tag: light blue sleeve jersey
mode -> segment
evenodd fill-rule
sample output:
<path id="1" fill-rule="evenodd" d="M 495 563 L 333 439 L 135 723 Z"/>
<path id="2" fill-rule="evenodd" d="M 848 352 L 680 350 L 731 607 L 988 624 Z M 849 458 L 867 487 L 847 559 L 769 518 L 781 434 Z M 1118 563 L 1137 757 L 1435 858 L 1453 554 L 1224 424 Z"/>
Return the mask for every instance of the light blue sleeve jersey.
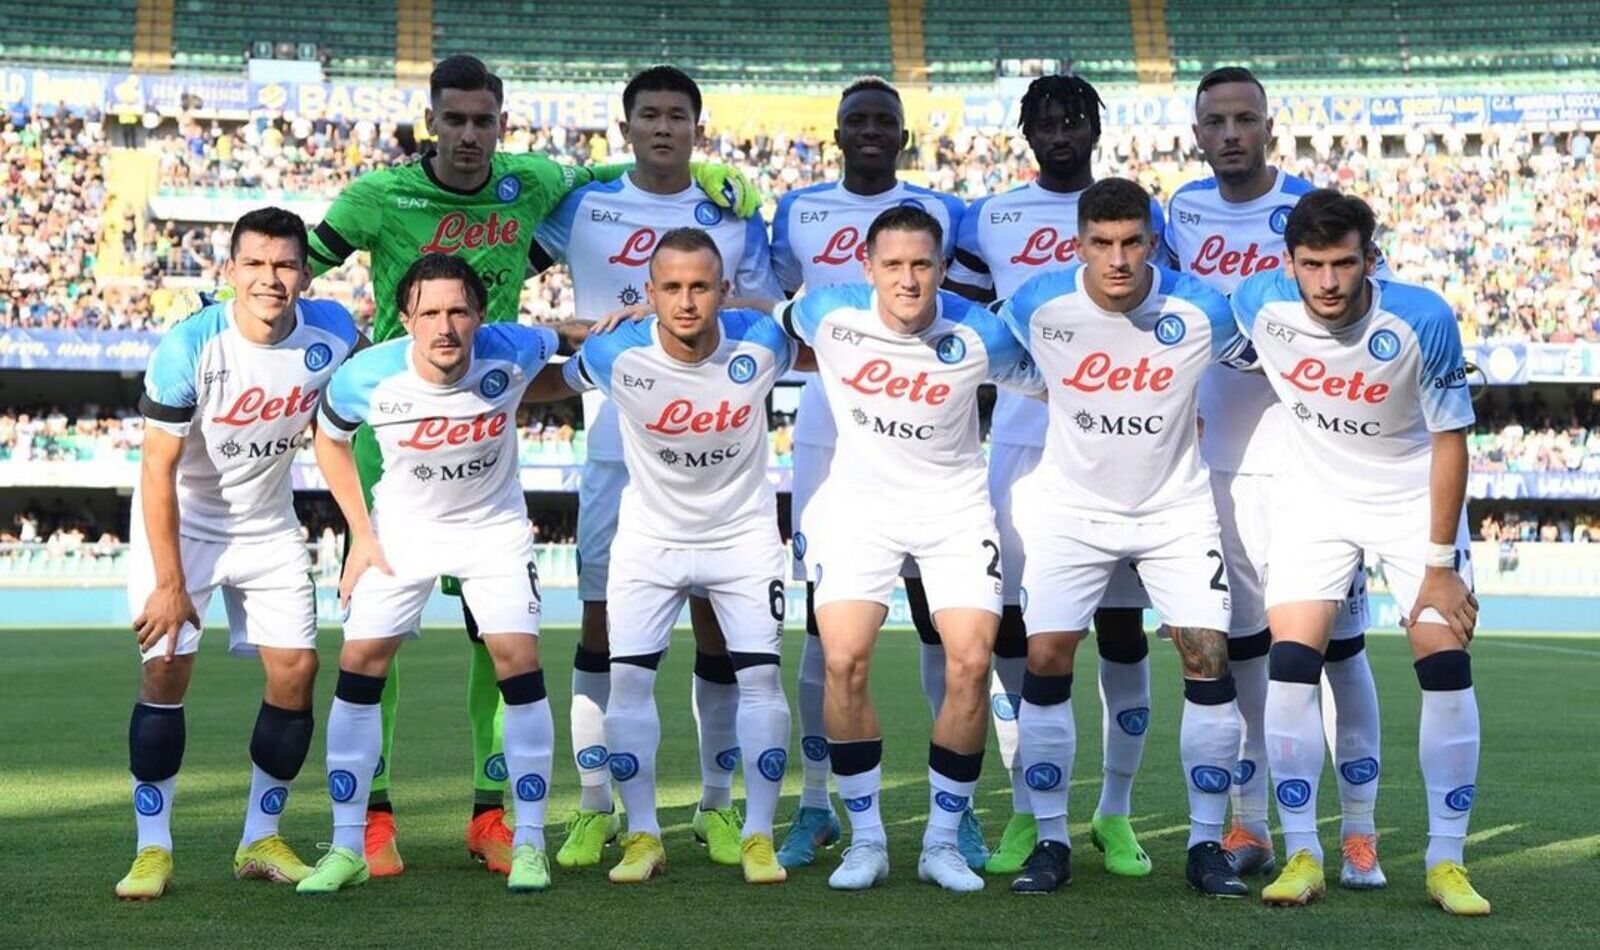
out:
<path id="1" fill-rule="evenodd" d="M 609 398 L 612 390 L 612 376 L 617 359 L 624 353 L 635 348 L 654 346 L 657 318 L 627 322 L 605 333 L 589 335 L 576 356 L 566 362 L 563 367 L 563 380 L 573 391 L 584 392 L 597 389 Z"/>
<path id="2" fill-rule="evenodd" d="M 374 391 L 385 381 L 408 370 L 406 355 L 411 342 L 411 337 L 400 337 L 365 349 L 355 354 L 336 370 L 323 394 L 318 415 L 319 429 L 335 440 L 348 442 L 360 425 L 369 420 Z"/>

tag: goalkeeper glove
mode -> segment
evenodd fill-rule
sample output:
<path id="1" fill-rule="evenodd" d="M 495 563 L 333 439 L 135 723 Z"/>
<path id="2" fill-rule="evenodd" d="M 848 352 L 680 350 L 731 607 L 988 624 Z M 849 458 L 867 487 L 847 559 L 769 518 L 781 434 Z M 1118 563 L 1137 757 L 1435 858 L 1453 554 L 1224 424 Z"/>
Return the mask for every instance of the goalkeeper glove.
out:
<path id="1" fill-rule="evenodd" d="M 742 219 L 748 219 L 757 213 L 761 204 L 760 197 L 754 185 L 732 165 L 719 163 L 692 162 L 690 166 L 691 175 L 696 184 L 709 195 L 713 203 L 726 210 L 730 210 Z"/>

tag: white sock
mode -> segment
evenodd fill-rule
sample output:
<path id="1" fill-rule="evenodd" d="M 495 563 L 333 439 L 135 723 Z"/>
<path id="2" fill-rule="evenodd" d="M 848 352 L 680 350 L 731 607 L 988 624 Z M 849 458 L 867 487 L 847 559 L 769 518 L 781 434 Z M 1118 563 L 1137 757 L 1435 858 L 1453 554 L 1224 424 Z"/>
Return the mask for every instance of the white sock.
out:
<path id="1" fill-rule="evenodd" d="M 833 809 L 828 789 L 828 779 L 831 772 L 823 713 L 823 695 L 825 676 L 825 663 L 820 637 L 807 634 L 803 643 L 798 682 L 798 707 L 800 715 L 803 782 L 800 804 L 802 808 L 825 809 L 831 814 Z"/>
<path id="2" fill-rule="evenodd" d="M 1324 740 L 1317 705 L 1318 685 L 1272 679 L 1268 687 L 1265 711 L 1265 734 L 1269 766 L 1287 853 L 1308 850 L 1319 863 L 1323 856 L 1316 825 L 1316 798 L 1323 761 Z"/>
<path id="3" fill-rule="evenodd" d="M 1229 697 L 1226 702 L 1202 703 L 1186 698 L 1180 728 L 1180 755 L 1187 783 L 1191 825 L 1188 848 L 1206 842 L 1220 843 L 1228 806 L 1228 791 L 1237 760 L 1240 726 L 1237 706 L 1231 685 L 1227 689 Z"/>
<path id="4" fill-rule="evenodd" d="M 1268 822 L 1269 779 L 1266 766 L 1265 709 L 1269 678 L 1268 655 L 1241 660 L 1230 660 L 1229 667 L 1234 679 L 1241 724 L 1241 740 L 1230 794 L 1235 822 L 1261 840 L 1270 841 Z"/>
<path id="5" fill-rule="evenodd" d="M 530 844 L 541 849 L 545 847 L 544 830 L 555 744 L 553 718 L 548 700 L 542 698 L 530 703 L 508 704 L 504 707 L 503 742 L 514 805 L 514 847 Z"/>
<path id="6" fill-rule="evenodd" d="M 153 782 L 141 782 L 138 778 L 133 778 L 133 790 L 138 850 L 153 846 L 160 847 L 169 851 L 173 849 L 170 827 L 172 805 L 176 784 L 176 774 L 166 779 Z"/>
<path id="7" fill-rule="evenodd" d="M 961 765 L 962 776 L 953 776 L 930 764 L 929 774 L 929 816 L 923 839 L 924 849 L 937 844 L 957 845 L 958 829 L 965 813 L 971 805 L 977 782 L 978 773 L 975 769 L 981 766 L 982 753 L 964 756 L 957 755 L 941 747 L 933 747 L 930 751 L 930 760 L 941 756 Z"/>
<path id="8" fill-rule="evenodd" d="M 888 844 L 880 812 L 881 766 L 875 766 L 867 771 L 851 775 L 835 775 L 835 783 L 841 799 L 846 806 L 845 812 L 849 822 L 852 845 L 869 843 Z"/>
<path id="9" fill-rule="evenodd" d="M 1019 721 L 1019 751 L 1030 792 L 1032 811 L 1038 821 L 1039 840 L 1057 840 L 1070 845 L 1065 828 L 1065 817 L 1068 812 L 1068 795 L 1076 746 L 1075 722 L 1068 685 L 1068 695 L 1047 705 L 1035 704 L 1024 695 Z M 1059 826 L 1050 819 L 1061 819 Z M 1042 679 L 1055 680 L 1060 677 L 1048 677 Z"/>
<path id="10" fill-rule="evenodd" d="M 995 734 L 999 748 L 1001 762 L 1010 779 L 1012 792 L 1012 810 L 1014 814 L 1031 814 L 1031 802 L 1018 757 L 1019 733 L 1018 717 L 1021 705 L 1021 687 L 1026 665 L 1026 657 L 1006 657 L 994 656 L 991 677 L 991 706 Z"/>
<path id="11" fill-rule="evenodd" d="M 1103 657 L 1099 659 L 1099 689 L 1102 702 L 1103 775 L 1101 792 L 1097 810 L 1102 815 L 1131 815 L 1131 786 L 1141 764 L 1150 712 L 1149 662 L 1147 657 L 1133 663 L 1113 662 Z"/>
<path id="12" fill-rule="evenodd" d="M 739 701 L 738 683 L 722 683 L 706 679 L 698 674 L 692 677 L 692 708 L 699 741 L 699 758 L 702 781 L 701 809 L 727 808 L 731 805 L 734 768 L 738 767 L 740 747 L 736 724 Z"/>
<path id="13" fill-rule="evenodd" d="M 659 837 L 661 833 L 656 812 L 656 758 L 661 729 L 654 694 L 656 670 L 619 661 L 611 669 L 611 694 L 604 721 L 609 754 L 609 766 L 628 817 L 628 830 L 635 833 L 645 832 Z"/>
<path id="14" fill-rule="evenodd" d="M 1479 718 L 1474 688 L 1469 687 L 1456 690 L 1423 690 L 1419 731 L 1419 755 L 1427 796 L 1429 819 L 1429 839 L 1425 860 L 1429 869 L 1443 860 L 1463 862 L 1464 841 L 1467 834 L 1480 752 Z"/>
<path id="15" fill-rule="evenodd" d="M 1375 805 L 1380 783 L 1380 722 L 1377 693 L 1367 652 L 1363 649 L 1348 659 L 1324 664 L 1324 682 L 1328 688 L 1323 699 L 1333 699 L 1325 708 L 1336 708 L 1333 753 L 1343 818 L 1341 837 L 1352 834 L 1375 834 Z"/>
<path id="16" fill-rule="evenodd" d="M 789 708 L 782 687 L 780 668 L 777 662 L 746 667 L 737 671 L 738 704 L 736 721 L 739 744 L 744 765 L 746 811 L 742 835 L 763 834 L 770 836 L 785 774 L 791 723 Z"/>
<path id="17" fill-rule="evenodd" d="M 611 686 L 610 671 L 590 671 L 575 667 L 572 673 L 572 700 L 569 712 L 569 719 L 574 757 L 580 780 L 580 810 L 610 812 L 613 807 L 604 721 Z"/>
<path id="18" fill-rule="evenodd" d="M 329 717 L 326 738 L 326 764 L 333 815 L 333 844 L 363 855 L 367 805 L 382 746 L 382 718 L 379 704 L 352 703 L 335 696 Z"/>
<path id="19" fill-rule="evenodd" d="M 281 780 L 264 771 L 260 766 L 252 763 L 252 777 L 242 837 L 240 845 L 248 845 L 279 832 L 281 815 L 287 802 L 290 783 Z"/>
<path id="20" fill-rule="evenodd" d="M 946 657 L 942 644 L 933 644 L 921 643 L 919 654 L 919 668 L 921 684 L 930 709 L 932 719 L 936 721 L 942 708 L 945 692 Z"/>

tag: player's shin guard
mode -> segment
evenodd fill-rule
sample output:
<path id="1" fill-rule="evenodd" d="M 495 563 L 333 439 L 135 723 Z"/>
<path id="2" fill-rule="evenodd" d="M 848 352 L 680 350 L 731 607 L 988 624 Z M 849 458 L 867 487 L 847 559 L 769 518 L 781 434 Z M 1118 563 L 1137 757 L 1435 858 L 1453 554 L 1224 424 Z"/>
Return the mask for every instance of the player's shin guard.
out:
<path id="1" fill-rule="evenodd" d="M 383 726 L 379 704 L 385 685 L 384 679 L 341 670 L 328 722 L 326 764 L 333 815 L 333 845 L 363 854 L 367 806 L 381 751 Z"/>
<path id="2" fill-rule="evenodd" d="M 838 741 L 829 741 L 829 749 L 835 780 L 850 825 L 852 845 L 870 843 L 887 844 L 880 809 L 882 739 Z"/>
<path id="3" fill-rule="evenodd" d="M 1031 802 L 1018 755 L 1019 733 L 1018 716 L 1020 711 L 1022 683 L 1026 668 L 1026 636 L 1020 606 L 1007 604 L 1003 609 L 1001 623 L 994 650 L 993 669 L 991 675 L 991 705 L 995 732 L 1002 764 L 1009 776 L 1012 792 L 1012 809 L 1014 814 L 1031 814 Z"/>
<path id="4" fill-rule="evenodd" d="M 462 604 L 463 617 L 470 637 L 470 657 L 467 684 L 467 708 L 471 732 L 474 763 L 474 803 L 477 809 L 502 806 L 508 773 L 507 757 L 503 752 L 502 740 L 504 713 L 493 660 L 482 640 L 476 638 L 477 624 L 463 599 Z"/>
<path id="5" fill-rule="evenodd" d="M 504 744 L 508 781 L 513 791 L 514 811 L 514 848 L 525 844 L 544 849 L 544 829 L 555 743 L 553 721 L 542 671 L 531 671 L 499 681 L 498 690 L 504 701 Z"/>
<path id="6" fill-rule="evenodd" d="M 1131 789 L 1141 762 L 1150 715 L 1149 654 L 1148 638 L 1141 632 L 1136 639 L 1097 639 L 1099 657 L 1098 685 L 1102 701 L 1103 779 L 1097 813 L 1101 815 L 1131 815 Z"/>
<path id="7" fill-rule="evenodd" d="M 1269 841 L 1268 818 L 1269 780 L 1266 765 L 1265 710 L 1269 679 L 1268 653 L 1271 647 L 1271 632 L 1263 630 L 1255 635 L 1229 639 L 1229 668 L 1234 680 L 1241 726 L 1240 743 L 1230 794 L 1235 822 L 1261 841 Z"/>
<path id="8" fill-rule="evenodd" d="M 1419 732 L 1419 753 L 1429 810 L 1429 840 L 1425 864 L 1430 868 L 1443 861 L 1463 862 L 1463 852 L 1474 795 L 1480 748 L 1479 718 L 1468 653 L 1463 650 L 1449 650 L 1427 656 L 1413 664 L 1423 693 Z"/>
<path id="9" fill-rule="evenodd" d="M 957 845 L 959 827 L 964 815 L 971 806 L 982 766 L 983 750 L 968 754 L 959 753 L 935 743 L 930 743 L 928 756 L 930 792 L 929 817 L 923 840 L 924 850 L 936 844 Z"/>
<path id="10" fill-rule="evenodd" d="M 608 765 L 627 813 L 629 833 L 647 833 L 659 838 L 661 833 L 656 814 L 656 758 L 660 737 L 660 724 L 654 694 L 654 686 L 661 653 L 615 658 L 611 666 L 611 696 L 605 712 L 605 735 L 609 750 Z"/>
<path id="11" fill-rule="evenodd" d="M 288 710 L 262 702 L 251 739 L 252 779 L 241 844 L 248 845 L 278 832 L 280 817 L 285 807 L 291 784 L 302 768 L 310 747 L 314 726 L 312 710 Z"/>
<path id="12" fill-rule="evenodd" d="M 153 846 L 172 850 L 170 819 L 177 774 L 180 769 L 186 742 L 185 714 L 182 704 L 168 705 L 139 702 L 134 705 L 129 726 L 129 756 L 138 850 Z"/>
<path id="13" fill-rule="evenodd" d="M 1019 723 L 1019 752 L 1038 829 L 1038 841 L 1057 841 L 1070 846 L 1067 827 L 1068 793 L 1076 747 L 1075 723 L 1071 702 L 1072 674 L 1045 676 L 1029 672 L 1024 675 Z"/>
<path id="14" fill-rule="evenodd" d="M 607 766 L 608 752 L 604 722 L 611 688 L 610 663 L 606 654 L 587 650 L 581 644 L 576 648 L 572 676 L 572 699 L 569 715 L 572 742 L 581 788 L 580 809 L 587 811 L 612 811 L 610 776 Z"/>
<path id="15" fill-rule="evenodd" d="M 803 645 L 798 680 L 798 705 L 802 735 L 800 745 L 803 763 L 803 782 L 800 807 L 833 810 L 828 790 L 830 763 L 824 723 L 823 696 L 825 677 L 825 661 L 820 639 L 815 633 L 808 633 Z M 808 602 L 812 587 L 808 584 Z"/>
<path id="16" fill-rule="evenodd" d="M 1380 763 L 1380 723 L 1376 688 L 1364 643 L 1364 635 L 1331 642 L 1325 658 L 1324 675 L 1336 710 L 1332 748 L 1342 810 L 1342 837 L 1354 834 L 1375 834 L 1375 805 L 1379 787 Z"/>
<path id="17" fill-rule="evenodd" d="M 770 837 L 786 768 L 791 725 L 789 708 L 782 686 L 778 654 L 730 653 L 738 681 L 737 734 L 744 765 L 746 809 L 742 835 L 764 834 Z"/>
<path id="18" fill-rule="evenodd" d="M 740 694 L 733 665 L 727 655 L 714 655 L 696 652 L 692 694 L 692 708 L 697 730 L 702 784 L 701 809 L 727 808 L 732 802 L 731 793 L 734 770 L 739 760 L 739 744 L 736 723 Z"/>
<path id="19" fill-rule="evenodd" d="M 1322 655 L 1311 647 L 1288 641 L 1272 644 L 1269 663 L 1269 682 L 1265 710 L 1265 732 L 1269 768 L 1287 851 L 1291 857 L 1298 851 L 1307 850 L 1320 864 L 1323 854 L 1316 828 L 1316 800 L 1323 759 L 1324 742 L 1318 705 L 1318 685 L 1324 663 Z"/>
<path id="20" fill-rule="evenodd" d="M 1228 805 L 1228 795 L 1240 745 L 1240 727 L 1235 688 L 1230 676 L 1217 680 L 1185 679 L 1185 701 L 1180 731 L 1180 755 L 1188 785 L 1191 826 L 1188 848 L 1207 842 L 1220 843 Z"/>

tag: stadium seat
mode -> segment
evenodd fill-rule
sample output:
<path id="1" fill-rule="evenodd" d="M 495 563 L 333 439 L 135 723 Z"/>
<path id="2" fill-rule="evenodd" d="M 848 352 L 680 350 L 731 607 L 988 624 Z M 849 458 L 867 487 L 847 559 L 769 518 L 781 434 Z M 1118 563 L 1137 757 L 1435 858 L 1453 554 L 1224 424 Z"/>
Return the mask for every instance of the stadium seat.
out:
<path id="1" fill-rule="evenodd" d="M 94 68 L 127 67 L 132 60 L 136 0 L 60 0 L 47 4 L 13 0 L 0 0 L 0 61 L 22 64 L 65 64 Z"/>

